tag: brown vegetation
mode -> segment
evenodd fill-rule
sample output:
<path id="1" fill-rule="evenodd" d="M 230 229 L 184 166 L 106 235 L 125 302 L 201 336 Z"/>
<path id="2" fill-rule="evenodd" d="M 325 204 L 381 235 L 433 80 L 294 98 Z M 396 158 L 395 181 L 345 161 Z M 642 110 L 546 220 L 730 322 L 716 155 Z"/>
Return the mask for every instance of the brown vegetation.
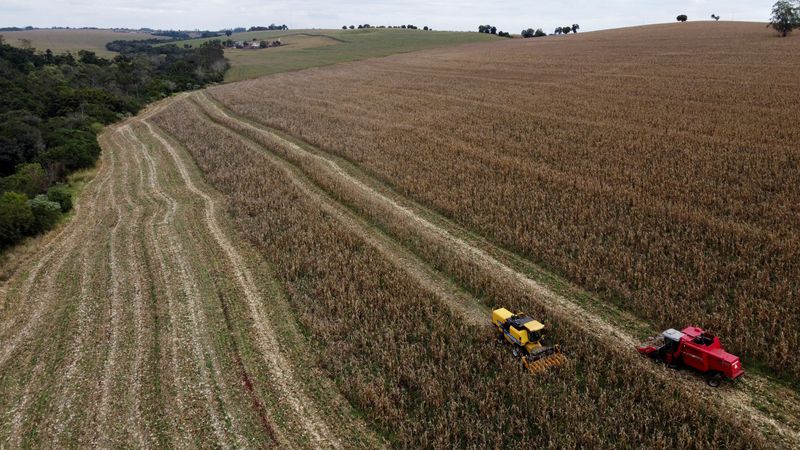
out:
<path id="1" fill-rule="evenodd" d="M 356 163 L 397 189 L 477 232 L 563 274 L 660 327 L 698 324 L 723 334 L 729 347 L 751 363 L 762 362 L 779 372 L 800 375 L 800 361 L 791 349 L 800 346 L 800 241 L 798 153 L 800 93 L 796 88 L 799 50 L 795 39 L 779 41 L 757 24 L 716 24 L 650 27 L 580 35 L 568 40 L 509 41 L 493 45 L 433 51 L 283 75 L 211 89 L 210 94 L 238 113 L 287 132 Z"/>
<path id="2" fill-rule="evenodd" d="M 325 180 L 324 170 L 318 176 L 313 157 L 298 157 L 297 150 L 270 137 L 261 139 L 215 111 L 213 106 L 199 98 L 202 105 L 179 101 L 154 118 L 156 123 L 178 139 L 192 155 L 208 181 L 228 198 L 230 212 L 244 234 L 274 262 L 290 300 L 300 314 L 300 320 L 320 342 L 318 361 L 337 381 L 341 389 L 398 447 L 501 447 L 513 445 L 604 446 L 765 446 L 765 442 L 749 428 L 721 417 L 713 403 L 691 394 L 675 382 L 654 390 L 665 375 L 644 360 L 622 356 L 626 349 L 612 346 L 544 306 L 537 292 L 513 287 L 513 283 L 491 271 L 485 275 L 485 292 L 497 301 L 506 301 L 546 315 L 553 340 L 567 343 L 571 364 L 567 368 L 538 378 L 523 376 L 504 349 L 493 343 L 491 329 L 478 321 L 468 320 L 439 299 L 437 292 L 424 287 L 370 244 L 362 233 L 380 233 L 341 218 L 360 210 L 362 203 L 349 210 L 348 183 L 341 178 Z M 479 271 L 469 267 L 471 256 L 453 263 L 479 278 Z M 464 281 L 465 288 L 472 290 L 476 285 Z M 468 307 L 481 309 L 473 299 Z"/>
<path id="3" fill-rule="evenodd" d="M 311 367 L 306 341 L 293 321 L 286 321 L 288 306 L 269 268 L 230 229 L 222 214 L 219 196 L 202 183 L 188 157 L 138 118 L 108 129 L 100 138 L 104 151 L 101 167 L 77 203 L 75 218 L 15 267 L 0 293 L 0 447 L 138 447 L 317 447 L 380 448 L 384 442 L 368 429 L 321 371 Z"/>

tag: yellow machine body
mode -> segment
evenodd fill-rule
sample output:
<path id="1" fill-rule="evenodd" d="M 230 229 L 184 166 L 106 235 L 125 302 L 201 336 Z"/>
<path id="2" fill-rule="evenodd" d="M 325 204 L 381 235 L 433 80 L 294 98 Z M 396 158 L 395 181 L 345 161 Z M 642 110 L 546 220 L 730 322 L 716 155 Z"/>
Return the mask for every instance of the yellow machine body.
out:
<path id="1" fill-rule="evenodd" d="M 511 344 L 513 354 L 522 360 L 523 365 L 532 372 L 535 373 L 550 367 L 559 366 L 566 363 L 566 359 L 558 346 L 552 347 L 546 347 L 542 345 L 544 324 L 520 312 L 515 314 L 505 308 L 499 308 L 492 311 L 492 324 L 498 329 L 501 339 Z"/>

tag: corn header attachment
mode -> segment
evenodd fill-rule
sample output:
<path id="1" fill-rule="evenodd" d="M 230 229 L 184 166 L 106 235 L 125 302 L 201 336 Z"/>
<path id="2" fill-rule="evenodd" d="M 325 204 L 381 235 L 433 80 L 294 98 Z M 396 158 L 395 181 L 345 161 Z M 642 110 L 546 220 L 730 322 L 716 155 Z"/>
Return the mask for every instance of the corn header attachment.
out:
<path id="1" fill-rule="evenodd" d="M 512 354 L 521 360 L 523 366 L 533 374 L 539 373 L 548 369 L 564 365 L 567 361 L 559 346 L 547 347 L 542 344 L 544 325 L 528 316 L 521 313 L 514 314 L 504 308 L 500 308 L 493 311 L 492 316 L 492 323 L 498 330 L 498 342 L 508 342 L 512 347 Z"/>

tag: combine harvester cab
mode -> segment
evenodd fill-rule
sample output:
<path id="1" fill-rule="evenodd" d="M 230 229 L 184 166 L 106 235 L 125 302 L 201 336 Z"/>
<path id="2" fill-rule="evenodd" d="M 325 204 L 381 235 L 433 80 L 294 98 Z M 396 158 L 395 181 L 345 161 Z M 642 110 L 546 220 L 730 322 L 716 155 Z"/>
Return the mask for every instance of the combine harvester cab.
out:
<path id="1" fill-rule="evenodd" d="M 713 387 L 718 387 L 724 379 L 735 380 L 744 375 L 744 369 L 738 357 L 725 351 L 718 337 L 706 333 L 699 327 L 691 326 L 679 331 L 670 328 L 646 345 L 636 348 L 641 354 L 662 361 L 671 367 L 676 368 L 682 365 L 690 367 L 704 374 L 709 385 Z"/>
<path id="2" fill-rule="evenodd" d="M 514 314 L 504 308 L 494 309 L 492 316 L 492 323 L 498 330 L 498 342 L 509 342 L 512 346 L 512 354 L 521 360 L 523 366 L 533 374 L 541 372 L 549 368 L 561 366 L 568 361 L 562 353 L 559 346 L 549 347 L 542 346 L 544 324 L 522 313 Z"/>

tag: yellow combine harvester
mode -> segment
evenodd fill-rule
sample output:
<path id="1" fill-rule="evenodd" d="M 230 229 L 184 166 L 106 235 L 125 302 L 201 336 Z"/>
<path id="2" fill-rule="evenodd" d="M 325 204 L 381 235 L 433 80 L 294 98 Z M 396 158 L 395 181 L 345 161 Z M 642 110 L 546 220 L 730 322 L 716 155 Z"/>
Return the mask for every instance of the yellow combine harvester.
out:
<path id="1" fill-rule="evenodd" d="M 567 359 L 562 353 L 559 346 L 547 347 L 542 345 L 544 325 L 523 313 L 514 314 L 503 307 L 492 311 L 492 322 L 497 328 L 499 332 L 498 340 L 501 342 L 506 341 L 512 345 L 512 352 L 514 356 L 521 359 L 523 366 L 533 373 L 538 373 L 548 368 L 560 366 L 566 363 Z"/>

